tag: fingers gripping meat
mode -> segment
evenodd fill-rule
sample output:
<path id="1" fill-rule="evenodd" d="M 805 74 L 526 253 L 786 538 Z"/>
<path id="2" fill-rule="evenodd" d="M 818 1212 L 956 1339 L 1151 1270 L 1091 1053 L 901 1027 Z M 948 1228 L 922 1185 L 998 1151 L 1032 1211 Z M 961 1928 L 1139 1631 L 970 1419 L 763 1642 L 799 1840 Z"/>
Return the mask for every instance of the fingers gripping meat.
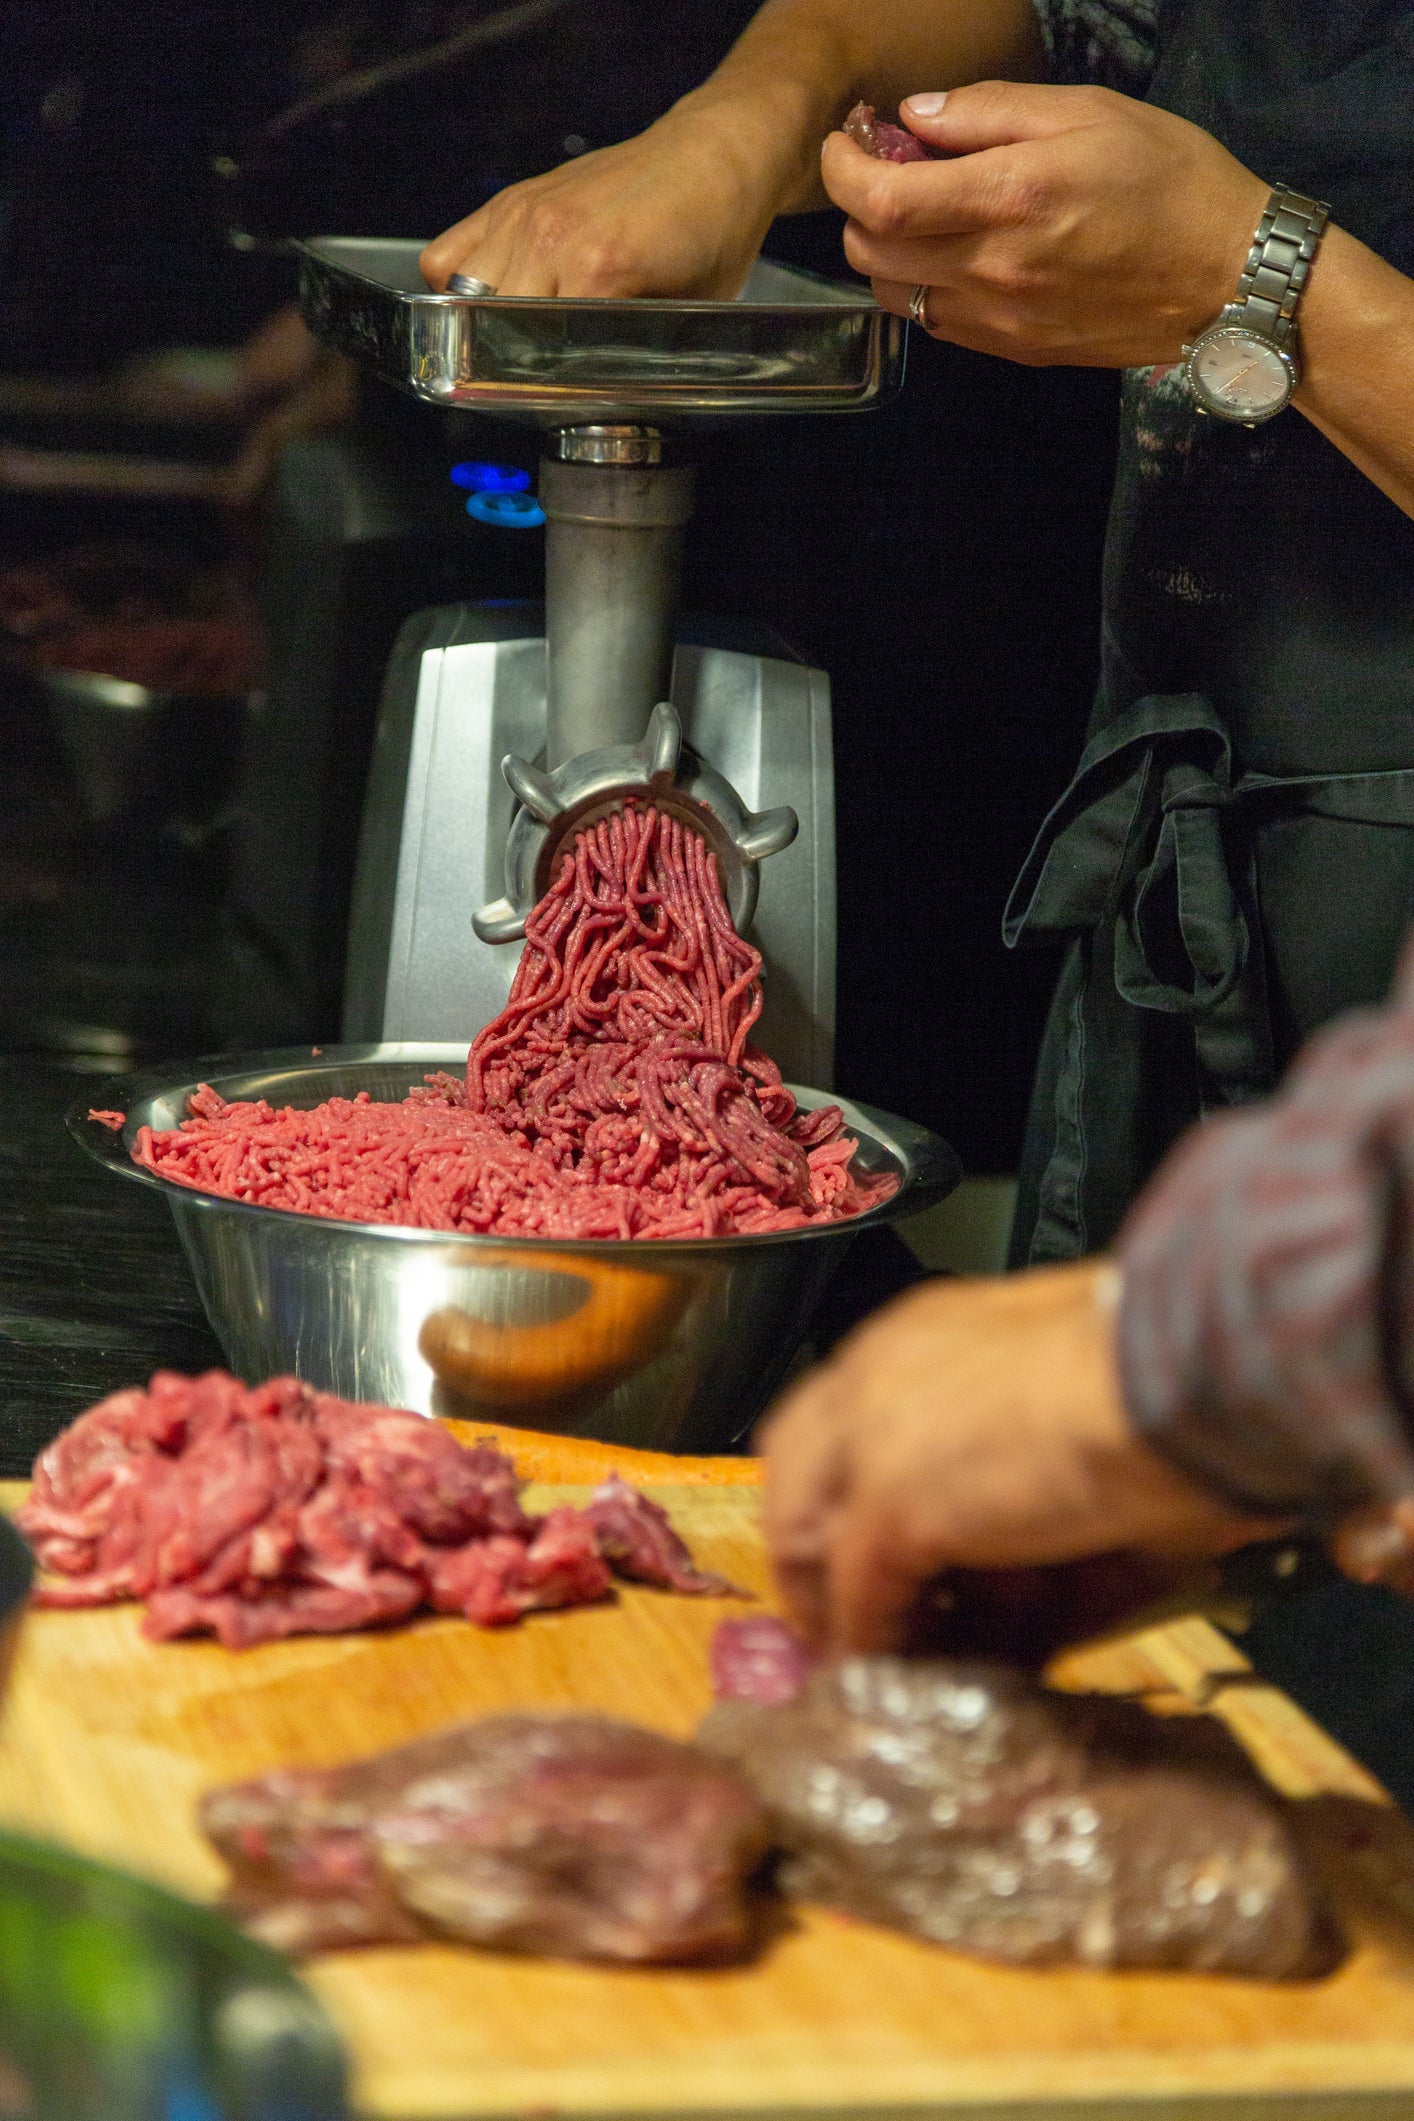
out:
<path id="1" fill-rule="evenodd" d="M 911 132 L 895 124 L 879 119 L 873 106 L 860 101 L 849 111 L 841 129 L 867 153 L 876 158 L 896 163 L 934 160 L 940 158 Z"/>

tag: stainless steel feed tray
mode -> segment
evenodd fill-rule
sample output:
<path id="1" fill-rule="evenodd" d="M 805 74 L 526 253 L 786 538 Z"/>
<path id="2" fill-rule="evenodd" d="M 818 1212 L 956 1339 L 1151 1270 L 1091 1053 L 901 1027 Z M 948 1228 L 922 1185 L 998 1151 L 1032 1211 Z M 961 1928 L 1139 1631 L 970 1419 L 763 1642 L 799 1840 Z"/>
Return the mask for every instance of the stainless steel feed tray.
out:
<path id="1" fill-rule="evenodd" d="M 867 292 L 760 260 L 735 302 L 668 299 L 515 299 L 438 296 L 428 291 L 418 266 L 419 244 L 385 239 L 320 237 L 301 243 L 301 308 L 319 340 L 427 403 L 519 416 L 558 426 L 624 419 L 667 421 L 741 415 L 861 410 L 896 390 L 903 378 L 905 331 L 901 320 L 879 309 Z"/>

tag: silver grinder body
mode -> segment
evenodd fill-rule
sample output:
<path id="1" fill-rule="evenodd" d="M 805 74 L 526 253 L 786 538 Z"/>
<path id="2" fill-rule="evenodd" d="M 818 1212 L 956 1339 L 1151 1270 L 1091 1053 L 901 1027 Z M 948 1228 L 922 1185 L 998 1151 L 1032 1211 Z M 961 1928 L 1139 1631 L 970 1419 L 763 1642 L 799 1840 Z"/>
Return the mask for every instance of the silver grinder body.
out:
<path id="1" fill-rule="evenodd" d="M 690 466 L 663 463 L 660 439 L 648 430 L 570 429 L 561 437 L 561 453 L 542 459 L 538 498 L 546 517 L 546 630 L 547 652 L 546 763 L 551 769 L 588 751 L 639 742 L 653 706 L 669 696 L 678 617 L 683 532 L 692 512 L 694 476 Z"/>

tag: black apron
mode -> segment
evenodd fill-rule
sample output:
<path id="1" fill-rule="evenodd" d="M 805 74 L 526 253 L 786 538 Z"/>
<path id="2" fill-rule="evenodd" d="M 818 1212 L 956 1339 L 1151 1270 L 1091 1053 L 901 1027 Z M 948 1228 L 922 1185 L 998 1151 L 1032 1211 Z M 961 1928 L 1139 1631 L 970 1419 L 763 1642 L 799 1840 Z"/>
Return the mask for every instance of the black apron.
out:
<path id="1" fill-rule="evenodd" d="M 1198 414 L 1176 369 L 1125 376 L 1120 457 L 1106 552 L 1102 680 L 1077 778 L 1047 819 L 1006 908 L 1006 942 L 1069 939 L 1032 1096 L 1012 1263 L 1070 1258 L 1109 1243 L 1129 1202 L 1175 1138 L 1198 1115 L 1265 1095 L 1305 1035 L 1342 1009 L 1382 999 L 1414 910 L 1414 525 L 1293 408 L 1251 431 Z M 1262 177 L 1331 202 L 1333 219 L 1406 274 L 1414 274 L 1414 0 L 1159 0 L 1157 65 L 1148 99 L 1201 125 Z"/>

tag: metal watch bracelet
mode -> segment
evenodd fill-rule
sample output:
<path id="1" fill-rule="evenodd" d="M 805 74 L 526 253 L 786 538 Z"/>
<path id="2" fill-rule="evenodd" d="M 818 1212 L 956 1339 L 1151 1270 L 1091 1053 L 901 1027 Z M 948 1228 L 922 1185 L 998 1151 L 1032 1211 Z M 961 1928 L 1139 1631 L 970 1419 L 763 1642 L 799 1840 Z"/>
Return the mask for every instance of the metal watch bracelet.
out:
<path id="1" fill-rule="evenodd" d="M 1294 332 L 1296 308 L 1330 212 L 1329 204 L 1299 194 L 1280 183 L 1273 190 L 1259 222 L 1235 296 L 1222 312 L 1221 324 L 1243 324 L 1285 350 Z"/>

